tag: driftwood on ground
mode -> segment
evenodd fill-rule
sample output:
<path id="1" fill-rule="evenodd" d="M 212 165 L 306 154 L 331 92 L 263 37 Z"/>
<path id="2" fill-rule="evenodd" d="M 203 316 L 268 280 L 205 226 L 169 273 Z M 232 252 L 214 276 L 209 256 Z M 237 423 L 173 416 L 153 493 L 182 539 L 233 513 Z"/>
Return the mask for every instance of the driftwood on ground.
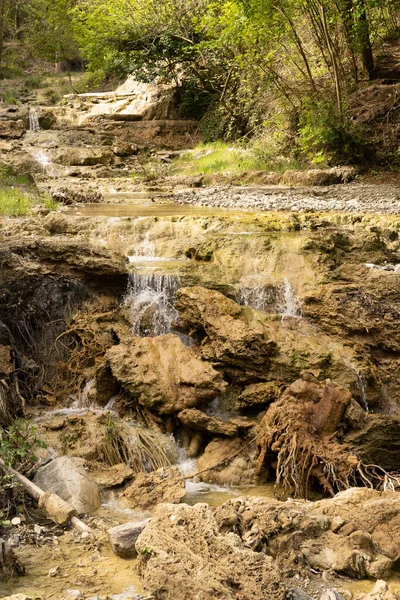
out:
<path id="1" fill-rule="evenodd" d="M 76 516 L 75 511 L 72 507 L 58 496 L 50 492 L 45 492 L 38 486 L 14 469 L 6 465 L 2 459 L 0 459 L 0 467 L 7 473 L 12 476 L 21 483 L 31 496 L 38 501 L 40 507 L 51 520 L 61 525 L 65 525 L 69 522 L 76 529 L 83 532 L 91 532 L 90 528 Z"/>

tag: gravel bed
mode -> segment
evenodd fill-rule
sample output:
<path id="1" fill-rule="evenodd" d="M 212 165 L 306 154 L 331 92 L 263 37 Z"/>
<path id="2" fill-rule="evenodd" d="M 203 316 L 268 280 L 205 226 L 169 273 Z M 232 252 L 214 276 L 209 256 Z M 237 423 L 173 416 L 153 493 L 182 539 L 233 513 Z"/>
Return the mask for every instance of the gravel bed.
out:
<path id="1" fill-rule="evenodd" d="M 330 212 L 334 211 L 393 214 L 400 214 L 400 188 L 393 185 L 381 185 L 359 184 L 345 184 L 327 187 L 303 188 L 272 188 L 248 186 L 239 187 L 231 186 L 207 187 L 175 191 L 174 199 L 177 203 L 204 206 L 262 211 L 320 212 Z"/>

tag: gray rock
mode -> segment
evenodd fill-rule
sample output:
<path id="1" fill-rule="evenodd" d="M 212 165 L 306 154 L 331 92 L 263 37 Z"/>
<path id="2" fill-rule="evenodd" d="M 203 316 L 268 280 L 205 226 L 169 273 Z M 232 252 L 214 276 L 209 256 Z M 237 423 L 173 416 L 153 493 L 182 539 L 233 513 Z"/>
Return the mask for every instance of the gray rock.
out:
<path id="1" fill-rule="evenodd" d="M 43 467 L 39 469 L 34 480 L 37 485 L 45 491 L 51 491 L 59 496 L 66 502 L 70 504 L 74 507 L 78 514 L 90 513 L 100 506 L 100 494 L 99 487 L 89 476 L 83 466 L 84 462 L 82 459 L 74 458 L 64 456 L 55 459 Z"/>
<path id="2" fill-rule="evenodd" d="M 110 542 L 114 553 L 121 558 L 133 558 L 137 556 L 137 551 L 135 547 L 135 544 L 139 536 L 152 519 L 149 518 L 142 521 L 125 523 L 121 525 L 112 528 L 108 530 Z"/>

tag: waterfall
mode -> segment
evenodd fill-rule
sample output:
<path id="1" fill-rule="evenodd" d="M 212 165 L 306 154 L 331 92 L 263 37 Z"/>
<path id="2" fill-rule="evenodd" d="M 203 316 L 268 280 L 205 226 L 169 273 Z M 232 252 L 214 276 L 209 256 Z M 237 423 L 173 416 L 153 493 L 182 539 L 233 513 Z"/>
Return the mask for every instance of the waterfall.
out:
<path id="1" fill-rule="evenodd" d="M 257 286 L 253 287 L 241 287 L 238 292 L 236 298 L 237 302 L 241 305 L 251 307 L 258 310 L 266 310 L 274 301 L 274 294 L 270 291 L 272 290 L 262 286 Z"/>
<path id="2" fill-rule="evenodd" d="M 176 293 L 180 286 L 179 276 L 162 274 L 145 274 L 131 273 L 128 285 L 127 295 L 124 301 L 124 305 L 129 308 L 131 317 L 132 328 L 132 332 L 136 335 L 141 337 L 163 335 L 170 331 L 172 322 L 176 319 L 177 313 L 174 307 Z"/>
<path id="3" fill-rule="evenodd" d="M 398 406 L 391 396 L 387 384 L 382 384 L 381 389 L 381 409 L 384 414 L 396 414 L 398 411 Z"/>
<path id="4" fill-rule="evenodd" d="M 283 285 L 277 288 L 266 284 L 265 275 L 264 277 L 255 270 L 252 274 L 241 279 L 239 289 L 236 296 L 236 301 L 241 305 L 248 306 L 260 310 L 282 314 L 282 317 L 292 317 L 301 318 L 301 304 L 300 300 L 295 293 L 287 277 L 284 278 Z"/>
<path id="5" fill-rule="evenodd" d="M 283 299 L 281 303 L 280 309 L 278 312 L 282 314 L 282 318 L 286 317 L 290 317 L 301 318 L 301 304 L 300 300 L 295 293 L 290 283 L 289 279 L 285 276 L 283 284 Z"/>
<path id="6" fill-rule="evenodd" d="M 41 130 L 38 117 L 35 109 L 31 108 L 29 110 L 29 130 L 33 131 L 37 131 Z"/>
<path id="7" fill-rule="evenodd" d="M 141 243 L 137 246 L 133 255 L 128 255 L 129 262 L 136 262 L 138 261 L 143 262 L 147 261 L 152 262 L 156 260 L 154 242 L 151 241 L 149 232 L 147 232 L 144 237 Z"/>
<path id="8" fill-rule="evenodd" d="M 242 278 L 239 283 L 239 289 L 236 295 L 236 300 L 240 305 L 252 307 L 257 310 L 272 310 L 276 301 L 276 295 L 274 289 L 266 285 L 265 277 L 262 277 L 258 272 L 256 268 L 253 273 Z"/>
<path id="9" fill-rule="evenodd" d="M 39 151 L 34 153 L 33 156 L 36 161 L 42 166 L 44 171 L 51 177 L 55 178 L 56 176 L 54 169 L 54 166 L 50 158 L 43 150 L 39 150 Z"/>

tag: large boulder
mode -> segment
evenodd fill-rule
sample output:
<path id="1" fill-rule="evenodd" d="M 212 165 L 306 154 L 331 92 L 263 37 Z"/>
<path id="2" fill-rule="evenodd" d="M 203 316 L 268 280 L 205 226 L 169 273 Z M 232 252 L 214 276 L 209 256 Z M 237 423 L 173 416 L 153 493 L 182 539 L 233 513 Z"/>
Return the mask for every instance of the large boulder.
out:
<path id="1" fill-rule="evenodd" d="M 211 361 L 234 381 L 243 384 L 274 380 L 278 382 L 290 383 L 305 369 L 318 373 L 323 377 L 331 377 L 343 385 L 355 384 L 358 377 L 345 349 L 322 336 L 316 337 L 314 332 L 303 321 L 298 319 L 289 326 L 276 317 L 248 307 L 241 306 L 217 291 L 197 286 L 178 289 L 176 305 L 180 318 L 178 324 L 179 328 L 201 339 L 200 352 L 204 359 Z"/>
<path id="2" fill-rule="evenodd" d="M 283 571 L 293 569 L 298 570 L 300 564 L 306 565 L 315 572 L 329 570 L 358 579 L 387 577 L 395 559 L 395 554 L 390 555 L 391 546 L 395 541 L 388 538 L 379 540 L 374 538 L 374 525 L 380 527 L 385 519 L 392 523 L 394 511 L 390 506 L 391 495 L 382 494 L 386 502 L 376 505 L 377 513 L 370 516 L 370 512 L 375 513 L 375 504 L 368 503 L 368 512 L 364 502 L 368 497 L 369 490 L 357 490 L 345 494 L 352 495 L 353 502 L 343 502 L 339 493 L 335 498 L 315 503 L 302 502 L 291 500 L 281 502 L 273 499 L 245 498 L 229 500 L 216 510 L 215 517 L 221 531 L 225 533 L 239 532 L 243 544 L 259 551 L 263 548 L 267 555 L 273 557 L 275 564 Z M 346 505 L 350 512 L 346 512 Z"/>
<path id="3" fill-rule="evenodd" d="M 176 466 L 170 467 L 163 467 L 154 472 L 147 474 L 143 473 L 139 473 L 134 481 L 125 491 L 125 497 L 133 508 L 138 508 L 147 509 L 152 508 L 158 504 L 163 502 L 174 503 L 179 503 L 185 495 L 185 483 L 182 474 Z"/>
<path id="4" fill-rule="evenodd" d="M 280 600 L 284 598 L 284 590 L 280 574 L 274 569 L 271 558 L 263 553 L 254 552 L 240 544 L 240 538 L 234 534 L 225 535 L 219 532 L 213 509 L 205 504 L 196 504 L 195 506 L 162 504 L 158 506 L 150 524 L 146 527 L 136 542 L 140 572 L 144 579 L 145 590 L 152 594 L 160 600 L 187 600 L 191 599 L 208 600 L 215 598 L 250 600 L 265 598 L 272 600 Z"/>
<path id="5" fill-rule="evenodd" d="M 58 495 L 65 501 L 75 508 L 78 514 L 83 514 L 90 513 L 95 510 L 100 506 L 100 493 L 98 485 L 92 480 L 83 465 L 84 461 L 80 459 L 63 456 L 53 460 L 50 463 L 39 469 L 33 481 L 44 491 L 50 491 Z"/>
<path id="6" fill-rule="evenodd" d="M 120 344 L 109 349 L 106 354 L 106 358 L 115 377 L 142 406 L 155 410 L 163 414 L 172 414 L 187 408 L 203 404 L 211 400 L 224 391 L 226 386 L 221 374 L 216 371 L 211 365 L 198 359 L 193 350 L 184 345 L 182 341 L 175 335 L 170 334 L 164 336 L 141 338 L 132 338 L 129 344 Z"/>

